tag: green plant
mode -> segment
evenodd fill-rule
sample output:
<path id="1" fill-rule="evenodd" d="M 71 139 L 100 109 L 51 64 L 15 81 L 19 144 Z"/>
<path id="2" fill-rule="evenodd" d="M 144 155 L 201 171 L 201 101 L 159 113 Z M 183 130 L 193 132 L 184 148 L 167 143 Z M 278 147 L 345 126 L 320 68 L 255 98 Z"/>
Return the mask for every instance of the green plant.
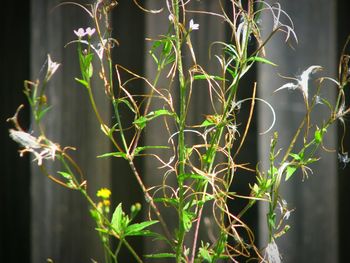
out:
<path id="1" fill-rule="evenodd" d="M 196 48 L 190 39 L 201 27 L 192 20 L 185 6 L 191 1 L 168 0 L 164 12 L 169 12 L 169 30 L 153 41 L 149 54 L 153 59 L 157 69 L 155 76 L 144 77 L 122 65 L 113 65 L 111 49 L 117 41 L 113 38 L 109 21 L 109 12 L 118 5 L 116 1 L 98 0 L 88 8 L 78 4 L 92 19 L 94 27 L 74 31 L 77 39 L 67 44 L 76 45 L 81 75 L 74 78 L 87 92 L 92 107 L 102 131 L 111 142 L 114 148 L 112 152 L 101 154 L 99 158 L 122 158 L 128 163 L 146 199 L 156 218 L 134 223 L 135 217 L 142 207 L 138 203 L 130 208 L 130 213 L 126 214 L 121 204 L 117 205 L 114 212 L 110 213 L 110 191 L 102 188 L 97 194 L 98 201 L 89 195 L 83 170 L 68 153 L 73 147 L 62 147 L 47 137 L 41 121 L 51 109 L 45 95 L 47 84 L 60 65 L 48 57 L 47 74 L 42 82 L 25 81 L 25 91 L 38 131 L 38 135 L 32 135 L 22 129 L 17 119 L 21 106 L 11 119 L 15 128 L 10 130 L 10 136 L 23 147 L 20 154 L 32 153 L 43 173 L 56 183 L 81 193 L 89 203 L 91 216 L 96 223 L 96 229 L 105 248 L 105 262 L 117 262 L 120 250 L 123 245 L 130 251 L 136 262 L 143 262 L 143 258 L 159 259 L 172 258 L 177 262 L 216 262 L 222 258 L 236 262 L 239 256 L 260 261 L 279 262 L 279 254 L 275 239 L 286 233 L 290 227 L 286 222 L 291 212 L 279 191 L 281 183 L 293 176 L 299 168 L 306 178 L 311 171 L 308 165 L 318 161 L 316 154 L 329 127 L 338 120 L 344 125 L 344 117 L 350 110 L 346 105 L 344 91 L 349 81 L 348 56 L 344 50 L 341 56 L 338 79 L 324 77 L 315 82 L 316 92 L 311 95 L 309 85 L 310 75 L 321 70 L 321 66 L 311 66 L 302 73 L 300 77 L 276 90 L 290 89 L 301 92 L 305 105 L 305 116 L 286 150 L 277 149 L 278 133 L 272 136 L 269 157 L 270 165 L 268 171 L 260 171 L 258 164 L 255 169 L 236 163 L 237 156 L 244 145 L 256 102 L 262 102 L 269 106 L 275 120 L 273 108 L 268 102 L 256 97 L 257 83 L 250 98 L 239 99 L 237 95 L 242 79 L 255 63 L 265 63 L 272 67 L 277 66 L 266 58 L 264 47 L 275 33 L 282 32 L 286 34 L 286 41 L 297 41 L 291 20 L 281 9 L 279 5 L 272 6 L 263 1 L 250 1 L 245 5 L 239 0 L 229 0 L 229 8 L 234 11 L 229 16 L 222 5 L 221 13 L 197 11 L 203 15 L 216 15 L 230 27 L 231 37 L 227 42 L 218 41 L 211 44 L 210 56 L 217 59 L 221 74 L 207 72 L 204 65 L 198 65 L 196 57 Z M 269 243 L 265 250 L 257 247 L 252 230 L 241 218 L 257 202 L 268 202 L 267 224 L 269 232 Z M 200 123 L 190 123 L 187 117 L 191 102 L 192 91 L 197 83 L 206 84 L 212 107 L 210 114 L 205 115 Z M 157 158 L 164 171 L 164 183 L 159 186 L 145 186 L 134 158 L 148 156 Z M 128 241 L 129 236 L 143 236 L 163 240 L 168 246 L 168 251 L 142 256 L 137 254 Z M 140 140 L 143 133 L 154 119 L 163 119 L 169 139 L 168 145 L 141 145 Z M 250 186 L 251 191 L 248 197 L 230 190 L 235 176 L 243 169 L 249 169 L 256 174 L 256 183 Z M 212 216 L 218 230 L 213 240 L 199 240 L 199 227 L 203 220 L 203 207 L 212 207 Z M 103 88 L 112 106 L 115 117 L 111 122 L 104 120 L 94 98 L 95 88 Z M 169 228 L 159 208 L 164 205 L 171 207 L 177 212 L 178 223 L 175 231 Z M 258 22 L 263 12 L 271 13 L 274 23 L 269 35 L 262 38 Z M 320 97 L 320 90 L 330 84 L 337 86 L 338 93 L 335 105 Z M 330 112 L 329 117 L 316 124 L 310 115 L 318 103 L 328 107 Z M 246 126 L 240 130 L 237 118 L 241 106 L 250 101 L 250 113 Z M 230 210 L 226 204 L 240 198 L 248 200 L 246 205 L 237 215 Z M 62 170 L 52 175 L 44 168 L 47 161 L 61 162 Z M 129 86 L 136 80 L 144 82 L 146 92 L 138 94 Z M 186 134 L 195 134 L 201 138 L 201 143 L 191 145 L 186 138 Z M 157 155 L 157 149 L 167 150 L 172 157 L 170 162 L 164 161 L 164 157 Z M 133 121 L 122 119 L 121 108 L 126 108 L 133 116 Z M 100 87 L 93 87 L 91 81 L 93 74 L 98 74 L 101 81 Z M 163 231 L 157 234 L 148 228 L 155 224 L 161 224 Z M 340 159 L 346 164 L 350 160 L 341 145 Z M 169 86 L 158 87 L 159 79 L 166 76 Z M 161 11 L 146 10 L 135 0 L 135 6 L 154 14 Z M 168 177 L 175 177 L 176 185 L 166 184 Z M 256 42 L 256 49 L 248 48 L 249 42 Z M 280 20 L 282 14 L 290 24 L 283 24 Z M 191 63 L 184 63 L 184 55 L 189 55 Z M 178 101 L 173 101 L 172 92 L 178 93 Z M 296 141 L 301 138 L 302 146 L 296 146 Z M 219 52 L 214 54 L 213 46 L 219 47 Z M 117 246 L 113 246 L 112 239 L 117 239 Z M 264 133 L 271 132 L 273 125 Z M 160 107 L 150 110 L 161 103 Z M 190 238 L 189 244 L 184 242 Z M 98 45 L 93 44 L 97 39 Z"/>

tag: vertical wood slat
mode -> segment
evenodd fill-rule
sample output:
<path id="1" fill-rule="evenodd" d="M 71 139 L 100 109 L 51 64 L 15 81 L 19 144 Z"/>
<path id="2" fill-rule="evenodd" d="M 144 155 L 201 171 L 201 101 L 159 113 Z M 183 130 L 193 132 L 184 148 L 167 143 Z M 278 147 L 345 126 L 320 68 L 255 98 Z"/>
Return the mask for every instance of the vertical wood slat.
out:
<path id="1" fill-rule="evenodd" d="M 63 146 L 73 146 L 77 148 L 77 153 L 72 153 L 83 170 L 88 183 L 88 190 L 92 197 L 99 187 L 109 187 L 110 173 L 109 161 L 96 159 L 96 156 L 109 151 L 109 143 L 103 135 L 89 104 L 86 89 L 73 80 L 80 75 L 76 46 L 72 44 L 64 49 L 64 44 L 76 38 L 72 29 L 89 26 L 88 15 L 75 6 L 67 5 L 55 8 L 60 1 L 34 0 L 31 5 L 31 23 L 32 34 L 31 49 L 31 77 L 35 79 L 45 74 L 46 67 L 42 68 L 48 52 L 52 59 L 63 64 L 50 82 L 48 89 L 48 102 L 53 105 L 53 109 L 46 115 L 44 122 L 47 137 Z M 44 177 L 33 163 L 32 168 L 31 199 L 32 222 L 31 226 L 32 230 L 31 244 L 32 254 L 32 262 L 44 262 L 48 258 L 52 258 L 56 262 L 90 262 L 91 257 L 102 263 L 103 257 L 100 242 L 94 229 L 95 225 L 89 216 L 88 203 L 79 193 L 63 188 Z M 109 107 L 104 98 L 103 85 L 99 82 L 92 80 L 93 90 L 96 101 L 100 108 L 103 118 L 109 118 Z M 49 165 L 49 170 L 53 173 L 61 168 L 56 165 Z"/>
<path id="2" fill-rule="evenodd" d="M 305 108 L 301 94 L 297 92 L 283 91 L 273 94 L 273 91 L 290 81 L 278 77 L 277 72 L 286 76 L 294 76 L 312 65 L 322 65 L 326 70 L 323 74 L 330 76 L 335 76 L 337 68 L 335 39 L 336 31 L 335 1 L 308 0 L 310 1 L 283 1 L 282 6 L 293 19 L 299 40 L 299 44 L 292 50 L 285 46 L 281 35 L 272 39 L 267 49 L 268 58 L 280 66 L 276 69 L 263 65 L 259 67 L 260 96 L 273 104 L 277 115 L 277 121 L 275 128 L 279 133 L 279 139 L 281 143 L 276 146 L 286 149 L 286 144 L 281 142 L 290 140 L 305 113 Z M 285 236 L 277 240 L 284 262 L 337 262 L 338 258 L 337 207 L 337 166 L 335 154 L 320 152 L 321 159 L 313 169 L 314 173 L 303 184 L 301 176 L 295 176 L 287 182 L 283 182 L 282 194 L 289 204 L 289 208 L 296 208 L 296 211 L 292 213 L 290 221 L 291 229 Z M 271 134 L 260 137 L 259 143 L 260 147 L 259 156 L 265 160 L 265 168 L 269 150 L 269 138 Z M 266 129 L 266 123 L 270 123 L 270 114 L 264 106 L 260 106 L 259 111 L 260 130 Z M 327 133 L 325 145 L 331 149 L 337 149 L 335 128 L 331 128 Z M 316 111 L 314 117 L 318 119 L 325 118 L 330 114 L 320 106 Z M 333 98 L 334 94 L 332 87 L 322 89 L 322 96 Z M 261 226 L 266 225 L 266 210 L 262 207 L 260 215 Z M 268 28 L 270 24 L 263 22 L 263 28 Z M 266 245 L 266 240 L 261 238 L 262 245 Z M 261 237 L 266 237 L 266 232 L 262 231 Z M 312 88 L 310 83 L 310 93 Z"/>

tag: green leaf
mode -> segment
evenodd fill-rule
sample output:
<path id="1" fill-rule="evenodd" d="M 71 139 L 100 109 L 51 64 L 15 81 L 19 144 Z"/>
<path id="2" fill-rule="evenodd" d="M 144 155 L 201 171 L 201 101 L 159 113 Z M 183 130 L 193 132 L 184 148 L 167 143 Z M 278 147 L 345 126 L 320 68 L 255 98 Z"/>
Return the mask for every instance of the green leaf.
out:
<path id="1" fill-rule="evenodd" d="M 225 53 L 229 55 L 233 58 L 235 58 L 239 57 L 238 53 L 235 46 L 233 44 L 229 44 L 223 43 L 225 46 Z"/>
<path id="2" fill-rule="evenodd" d="M 278 172 L 278 169 L 274 166 L 272 167 L 268 170 L 268 174 L 270 177 L 274 177 Z"/>
<path id="3" fill-rule="evenodd" d="M 121 152 L 110 152 L 112 153 L 107 153 L 100 155 L 97 156 L 97 158 L 101 158 L 114 157 L 121 158 L 119 157 L 126 159 L 127 161 L 127 155 L 125 153 Z"/>
<path id="4" fill-rule="evenodd" d="M 287 166 L 286 171 L 286 176 L 285 181 L 286 181 L 294 174 L 298 167 L 296 166 Z"/>
<path id="5" fill-rule="evenodd" d="M 123 225 L 124 218 L 123 220 L 124 214 L 122 210 L 122 203 L 120 203 L 116 208 L 112 216 L 111 224 L 113 228 L 116 232 L 118 235 L 122 236 L 123 232 L 124 228 L 123 230 L 124 223 Z"/>
<path id="6" fill-rule="evenodd" d="M 93 73 L 93 68 L 92 63 L 90 63 L 86 70 L 86 74 L 89 79 L 92 77 Z"/>
<path id="7" fill-rule="evenodd" d="M 145 255 L 146 258 L 152 258 L 156 259 L 169 258 L 176 258 L 176 254 L 172 253 L 155 253 L 157 254 L 153 254 Z"/>
<path id="8" fill-rule="evenodd" d="M 48 106 L 50 107 L 47 107 L 43 109 L 39 112 L 38 117 L 37 117 L 39 121 L 43 118 L 46 113 L 52 108 L 52 106 Z"/>
<path id="9" fill-rule="evenodd" d="M 57 173 L 61 175 L 62 176 L 67 179 L 71 179 L 72 177 L 72 175 L 66 172 L 58 171 Z"/>
<path id="10" fill-rule="evenodd" d="M 256 194 L 259 194 L 260 190 L 260 187 L 256 184 L 255 183 L 253 187 L 251 187 L 252 191 Z"/>
<path id="11" fill-rule="evenodd" d="M 203 248 L 203 246 L 199 248 L 199 254 L 202 259 L 208 262 L 212 262 L 213 259 L 212 256 L 209 251 L 207 247 L 207 246 L 204 246 Z M 209 247 L 209 244 L 208 246 Z"/>
<path id="12" fill-rule="evenodd" d="M 186 174 L 179 174 L 178 176 L 178 180 L 181 182 L 185 182 L 183 181 L 187 179 L 202 180 L 207 180 L 209 179 L 204 176 L 199 174 L 184 173 Z"/>
<path id="13" fill-rule="evenodd" d="M 171 147 L 165 146 L 144 146 L 140 147 L 137 147 L 134 152 L 135 154 L 136 155 L 145 150 L 150 149 L 168 149 Z"/>
<path id="14" fill-rule="evenodd" d="M 206 127 L 215 125 L 215 123 L 210 120 L 206 119 L 207 120 L 204 120 L 200 126 L 201 127 Z"/>
<path id="15" fill-rule="evenodd" d="M 203 162 L 210 164 L 212 162 L 213 158 L 212 159 L 211 154 L 203 154 L 202 157 Z"/>
<path id="16" fill-rule="evenodd" d="M 124 99 L 118 99 L 113 101 L 113 105 L 119 105 L 117 104 L 122 103 L 125 104 L 133 113 L 137 113 L 136 112 L 133 106 L 128 100 Z"/>
<path id="17" fill-rule="evenodd" d="M 132 123 L 134 124 L 140 129 L 146 128 L 145 127 L 148 120 L 146 117 L 142 116 L 141 116 Z"/>
<path id="18" fill-rule="evenodd" d="M 314 136 L 316 144 L 317 143 L 321 143 L 322 141 L 323 134 L 322 134 L 321 130 L 317 129 L 319 130 L 316 130 Z"/>
<path id="19" fill-rule="evenodd" d="M 90 209 L 90 214 L 91 216 L 97 223 L 101 221 L 101 216 L 98 212 L 98 211 L 94 209 Z"/>
<path id="20" fill-rule="evenodd" d="M 81 79 L 75 78 L 76 81 L 81 84 L 87 88 L 88 88 L 88 82 L 86 82 L 86 81 Z"/>
<path id="21" fill-rule="evenodd" d="M 174 113 L 167 111 L 169 110 L 162 109 L 158 109 L 160 110 L 153 111 L 147 114 L 146 117 L 150 120 L 160 116 L 168 115 L 169 116 L 174 116 Z"/>
<path id="22" fill-rule="evenodd" d="M 218 76 L 212 75 L 208 75 L 202 74 L 200 75 L 195 75 L 193 78 L 196 80 L 207 80 L 209 79 L 214 80 L 218 80 L 223 81 L 226 79 Z"/>
<path id="23" fill-rule="evenodd" d="M 277 66 L 276 64 L 265 58 L 257 56 L 253 56 L 255 57 L 250 57 L 247 61 L 247 62 L 254 61 L 254 62 L 258 62 L 271 65 L 273 66 Z"/>
<path id="24" fill-rule="evenodd" d="M 319 161 L 320 158 L 309 158 L 308 160 L 307 158 L 306 164 L 314 163 L 315 162 Z"/>
<path id="25" fill-rule="evenodd" d="M 108 234 L 108 231 L 106 229 L 100 228 L 95 228 L 95 230 L 99 232 L 104 234 Z"/>
<path id="26" fill-rule="evenodd" d="M 167 198 L 163 197 L 165 198 L 154 198 L 153 201 L 156 202 L 162 202 L 172 205 L 176 207 L 178 207 L 178 200 L 175 198 Z"/>
<path id="27" fill-rule="evenodd" d="M 83 78 L 86 80 L 91 78 L 93 74 L 93 70 L 92 61 L 94 53 L 90 53 L 86 55 L 81 53 L 79 57 L 80 57 L 82 74 Z"/>
<path id="28" fill-rule="evenodd" d="M 293 160 L 299 161 L 303 159 L 302 157 L 304 156 L 298 154 L 290 153 L 289 155 L 295 159 Z"/>
<path id="29" fill-rule="evenodd" d="M 322 128 L 322 129 L 317 128 L 317 130 L 315 132 L 314 137 L 315 141 L 317 144 L 322 143 L 324 134 L 328 131 L 327 130 L 326 128 Z"/>
<path id="30" fill-rule="evenodd" d="M 268 223 L 271 228 L 274 229 L 276 228 L 276 222 L 275 224 L 276 215 L 277 214 L 273 213 L 269 215 L 268 219 Z"/>
<path id="31" fill-rule="evenodd" d="M 208 201 L 210 201 L 214 199 L 215 198 L 211 195 L 207 195 L 203 198 L 198 200 L 195 200 L 186 204 L 184 207 L 184 208 L 188 208 L 189 206 L 190 203 L 193 206 L 191 207 L 198 205 L 198 206 L 202 206 Z"/>
<path id="32" fill-rule="evenodd" d="M 289 231 L 290 227 L 290 225 L 285 225 L 283 229 L 279 232 L 275 234 L 274 233 L 274 237 L 275 239 L 280 237 L 285 234 L 285 233 Z"/>
<path id="33" fill-rule="evenodd" d="M 235 78 L 237 75 L 237 73 L 232 70 L 228 68 L 225 70 L 227 70 L 233 79 L 235 79 Z"/>
<path id="34" fill-rule="evenodd" d="M 164 115 L 171 116 L 175 116 L 175 114 L 164 109 L 158 109 L 160 110 L 153 111 L 149 113 L 145 116 L 141 116 L 133 122 L 139 129 L 141 129 L 145 128 L 147 122 L 156 118 L 160 116 L 166 116 Z"/>
<path id="35" fill-rule="evenodd" d="M 192 221 L 195 217 L 195 214 L 192 213 L 185 210 L 182 213 L 182 220 L 185 231 L 187 232 L 191 229 L 192 225 Z"/>
<path id="36" fill-rule="evenodd" d="M 157 220 L 153 220 L 151 221 L 144 221 L 146 222 L 132 224 L 127 227 L 125 231 L 125 236 L 128 236 L 133 235 L 133 236 L 137 235 L 141 235 L 144 233 L 149 233 L 147 232 L 143 232 L 141 231 L 148 227 L 157 223 L 159 222 Z"/>

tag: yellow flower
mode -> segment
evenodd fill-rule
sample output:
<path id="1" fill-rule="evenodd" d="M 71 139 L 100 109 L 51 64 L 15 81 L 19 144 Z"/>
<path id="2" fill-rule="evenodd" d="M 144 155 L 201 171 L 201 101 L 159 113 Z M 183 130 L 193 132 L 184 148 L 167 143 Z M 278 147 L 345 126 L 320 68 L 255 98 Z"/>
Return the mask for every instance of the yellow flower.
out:
<path id="1" fill-rule="evenodd" d="M 102 189 L 98 190 L 97 195 L 97 197 L 101 197 L 103 199 L 109 199 L 110 195 L 111 195 L 111 191 L 109 189 L 105 188 L 100 188 Z"/>
<path id="2" fill-rule="evenodd" d="M 104 206 L 110 206 L 110 200 L 107 200 L 107 199 L 103 201 Z"/>

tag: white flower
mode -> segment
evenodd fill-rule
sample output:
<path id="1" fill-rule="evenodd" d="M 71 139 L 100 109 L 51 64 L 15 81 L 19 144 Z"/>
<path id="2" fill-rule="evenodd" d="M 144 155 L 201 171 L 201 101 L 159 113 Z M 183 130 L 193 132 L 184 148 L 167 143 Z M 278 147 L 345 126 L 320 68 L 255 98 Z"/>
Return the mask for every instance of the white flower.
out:
<path id="1" fill-rule="evenodd" d="M 348 157 L 348 153 L 346 152 L 341 154 L 339 153 L 338 152 L 338 157 L 339 161 L 343 164 L 343 170 L 350 161 L 350 158 Z"/>
<path id="2" fill-rule="evenodd" d="M 307 101 L 308 97 L 308 82 L 311 74 L 312 74 L 322 69 L 322 67 L 320 66 L 315 65 L 310 67 L 304 71 L 298 79 L 294 79 L 298 82 L 296 83 L 287 83 L 282 86 L 276 90 L 275 91 L 275 92 L 279 91 L 283 89 L 290 89 L 294 90 L 298 88 L 299 89 L 301 90 L 304 96 L 306 101 Z"/>
<path id="3" fill-rule="evenodd" d="M 199 24 L 195 24 L 193 20 L 194 19 L 191 19 L 189 25 L 189 27 L 190 31 L 197 30 L 199 30 Z"/>
<path id="4" fill-rule="evenodd" d="M 55 62 L 52 61 L 50 55 L 48 55 L 48 67 L 46 75 L 46 80 L 48 81 L 56 71 L 60 65 L 59 63 Z"/>
<path id="5" fill-rule="evenodd" d="M 169 21 L 173 23 L 174 22 L 174 18 L 173 14 L 169 14 L 168 19 Z"/>
<path id="6" fill-rule="evenodd" d="M 320 66 L 311 66 L 303 72 L 298 81 L 300 87 L 306 98 L 307 100 L 308 96 L 308 83 L 310 75 L 322 69 L 322 67 Z"/>
<path id="7" fill-rule="evenodd" d="M 41 142 L 43 138 L 37 138 L 23 131 L 19 131 L 12 129 L 9 130 L 10 134 L 10 137 L 16 142 L 21 145 L 25 149 L 20 150 L 20 156 L 24 156 L 24 153 L 28 152 L 32 153 L 35 157 L 36 158 L 32 161 L 37 161 L 39 166 L 41 166 L 44 159 L 55 160 L 56 152 L 60 149 L 57 145 L 50 141 L 46 139 L 44 143 Z"/>
<path id="8" fill-rule="evenodd" d="M 31 148 L 36 149 L 41 148 L 41 145 L 37 142 L 37 138 L 33 136 L 28 133 L 21 131 L 19 131 L 12 129 L 9 130 L 10 136 L 15 142 L 26 148 Z"/>

